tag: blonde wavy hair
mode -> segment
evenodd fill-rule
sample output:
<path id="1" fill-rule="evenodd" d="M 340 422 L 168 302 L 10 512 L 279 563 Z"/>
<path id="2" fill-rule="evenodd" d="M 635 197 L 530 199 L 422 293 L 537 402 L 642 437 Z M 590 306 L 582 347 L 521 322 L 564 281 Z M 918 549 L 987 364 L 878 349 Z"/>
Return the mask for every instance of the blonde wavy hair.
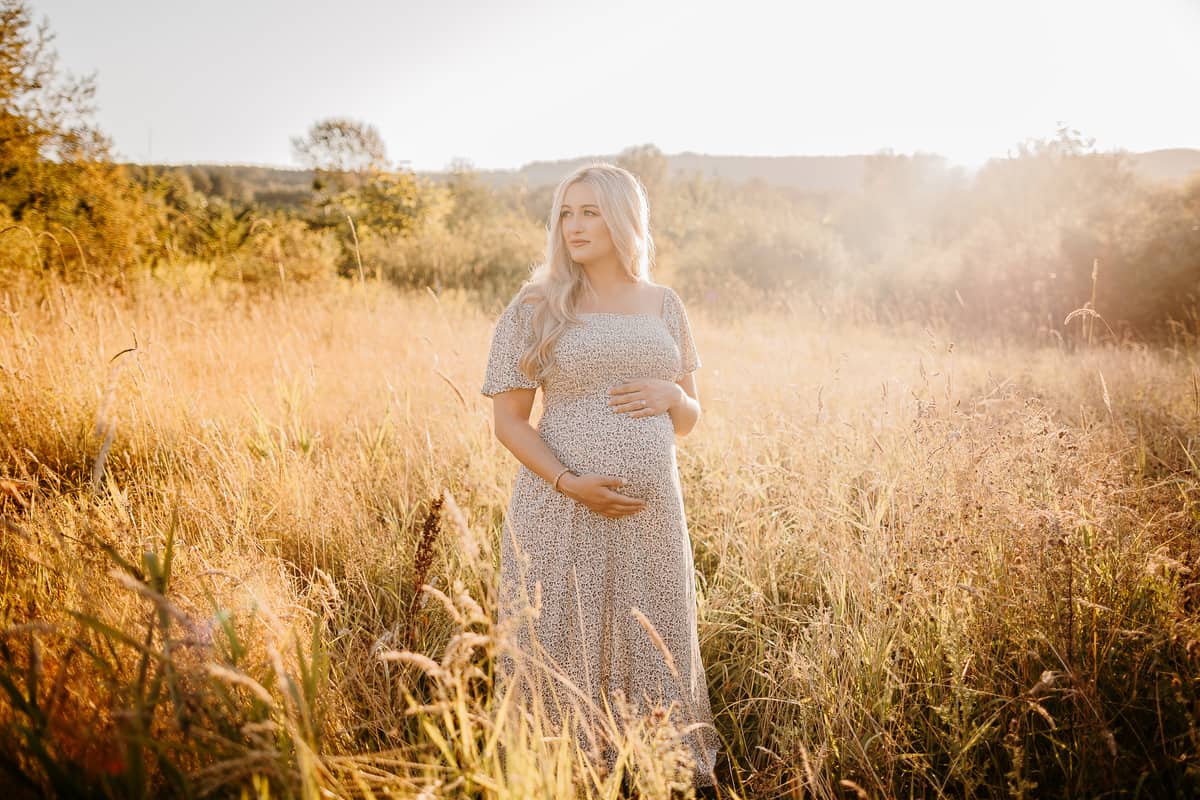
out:
<path id="1" fill-rule="evenodd" d="M 556 369 L 552 354 L 556 343 L 568 326 L 580 321 L 575 312 L 580 298 L 592 290 L 583 267 L 572 259 L 562 239 L 561 214 L 565 193 L 570 186 L 583 181 L 594 189 L 601 214 L 607 226 L 620 261 L 630 277 L 648 280 L 654 260 L 654 244 L 649 228 L 649 208 L 645 188 L 635 175 L 622 167 L 606 162 L 594 162 L 575 169 L 561 180 L 554 192 L 547 228 L 545 255 L 515 296 L 518 303 L 535 298 L 531 321 L 531 344 L 518 360 L 518 368 L 532 380 L 544 380 Z"/>

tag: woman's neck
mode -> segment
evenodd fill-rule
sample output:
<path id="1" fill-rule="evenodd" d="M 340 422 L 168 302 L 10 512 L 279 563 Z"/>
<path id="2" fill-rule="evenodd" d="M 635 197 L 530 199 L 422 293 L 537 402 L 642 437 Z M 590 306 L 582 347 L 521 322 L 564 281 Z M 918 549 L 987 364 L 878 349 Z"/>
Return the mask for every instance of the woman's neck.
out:
<path id="1" fill-rule="evenodd" d="M 590 288 L 590 293 L 599 300 L 618 299 L 631 290 L 640 282 L 636 277 L 631 277 L 618 262 L 614 261 L 605 263 L 589 265 L 584 268 L 585 276 L 585 294 Z"/>

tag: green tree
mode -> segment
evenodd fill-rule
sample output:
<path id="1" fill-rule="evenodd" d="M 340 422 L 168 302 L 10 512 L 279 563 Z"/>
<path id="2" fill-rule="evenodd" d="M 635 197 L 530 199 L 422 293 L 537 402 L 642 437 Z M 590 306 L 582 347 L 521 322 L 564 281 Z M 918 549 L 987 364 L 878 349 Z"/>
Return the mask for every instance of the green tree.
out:
<path id="1" fill-rule="evenodd" d="M 373 125 L 344 118 L 330 118 L 315 123 L 305 136 L 291 139 L 296 158 L 316 172 L 310 225 L 316 229 L 335 230 L 343 249 L 338 268 L 343 275 L 378 273 L 378 266 L 363 254 L 384 252 L 396 239 L 412 236 L 423 226 L 441 220 L 449 206 L 446 188 L 433 186 L 410 171 L 392 169 L 382 139 Z"/>
<path id="2" fill-rule="evenodd" d="M 453 199 L 453 207 L 446 220 L 448 230 L 456 232 L 466 229 L 472 220 L 482 219 L 494 214 L 496 201 L 494 194 L 482 181 L 472 162 L 466 159 L 455 159 L 449 166 L 449 176 L 447 186 Z"/>
<path id="3" fill-rule="evenodd" d="M 644 144 L 625 148 L 616 158 L 617 164 L 630 171 L 640 179 L 652 204 L 660 198 L 665 188 L 668 177 L 668 160 L 658 147 L 652 144 Z"/>
<path id="4" fill-rule="evenodd" d="M 291 141 L 294 155 L 301 164 L 315 172 L 314 188 L 320 191 L 328 187 L 335 193 L 359 185 L 364 174 L 373 171 L 382 171 L 390 168 L 385 145 L 379 131 L 373 125 L 343 117 L 330 117 L 314 123 L 304 137 L 293 137 Z"/>
<path id="5" fill-rule="evenodd" d="M 109 156 L 110 142 L 87 121 L 94 109 L 92 102 L 96 89 L 95 75 L 79 77 L 58 73 L 58 53 L 51 46 L 55 37 L 45 19 L 34 29 L 30 10 L 23 0 L 0 0 L 0 150 L 10 171 L 17 164 L 26 164 L 42 159 L 62 161 L 83 158 L 103 158 Z M 7 171 L 5 188 L 14 175 Z"/>
<path id="6" fill-rule="evenodd" d="M 34 27 L 32 14 L 26 0 L 0 0 L 0 229 L 9 231 L 0 241 L 7 265 L 22 263 L 45 267 L 54 262 L 68 271 L 89 263 L 91 272 L 119 272 L 134 261 L 149 238 L 139 222 L 140 197 L 119 166 L 111 163 L 111 142 L 90 121 L 96 76 L 75 77 L 59 72 L 57 52 L 51 47 L 54 38 L 46 21 Z M 23 230 L 31 236 L 13 235 Z"/>

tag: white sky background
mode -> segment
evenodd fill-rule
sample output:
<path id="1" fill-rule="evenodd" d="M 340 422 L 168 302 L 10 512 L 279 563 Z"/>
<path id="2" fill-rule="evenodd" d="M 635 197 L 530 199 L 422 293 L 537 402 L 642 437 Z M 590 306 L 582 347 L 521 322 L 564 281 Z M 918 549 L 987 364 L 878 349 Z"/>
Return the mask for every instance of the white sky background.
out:
<path id="1" fill-rule="evenodd" d="M 161 163 L 246 163 L 295 166 L 289 142 L 321 117 L 346 115 L 377 126 L 392 158 L 418 170 L 443 170 L 453 158 L 467 158 L 480 168 L 517 168 L 526 162 L 615 153 L 627 146 L 652 142 L 668 155 L 684 151 L 726 155 L 801 155 L 924 151 L 972 165 L 1005 153 L 1027 137 L 1050 137 L 1061 119 L 1106 150 L 1200 147 L 1200 0 L 904 0 L 792 0 L 707 3 L 694 0 L 531 0 L 519 3 L 482 0 L 340 0 L 337 4 L 302 0 L 30 0 L 36 23 L 47 17 L 62 68 L 79 75 L 96 71 L 96 123 L 113 138 L 118 158 Z"/>

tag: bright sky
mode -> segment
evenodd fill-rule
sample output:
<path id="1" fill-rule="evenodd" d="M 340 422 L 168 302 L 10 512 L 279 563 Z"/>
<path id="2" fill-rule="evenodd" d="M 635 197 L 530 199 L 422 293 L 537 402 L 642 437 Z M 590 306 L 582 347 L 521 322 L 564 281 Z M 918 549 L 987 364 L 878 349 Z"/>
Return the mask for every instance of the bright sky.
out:
<path id="1" fill-rule="evenodd" d="M 467 158 L 480 168 L 518 168 L 525 162 L 615 153 L 630 145 L 653 143 L 666 153 L 798 155 L 925 151 L 973 166 L 1029 137 L 1050 137 L 1062 119 L 1105 150 L 1200 147 L 1200 0 L 876 0 L 724 0 L 523 0 L 341 0 L 336 4 L 306 0 L 29 0 L 37 21 L 48 17 L 62 67 L 78 75 L 97 71 L 97 123 L 113 138 L 118 157 L 137 161 L 250 163 L 295 166 L 289 140 L 325 116 L 349 116 L 378 126 L 392 158 L 420 170 L 444 169 L 453 158 Z"/>

